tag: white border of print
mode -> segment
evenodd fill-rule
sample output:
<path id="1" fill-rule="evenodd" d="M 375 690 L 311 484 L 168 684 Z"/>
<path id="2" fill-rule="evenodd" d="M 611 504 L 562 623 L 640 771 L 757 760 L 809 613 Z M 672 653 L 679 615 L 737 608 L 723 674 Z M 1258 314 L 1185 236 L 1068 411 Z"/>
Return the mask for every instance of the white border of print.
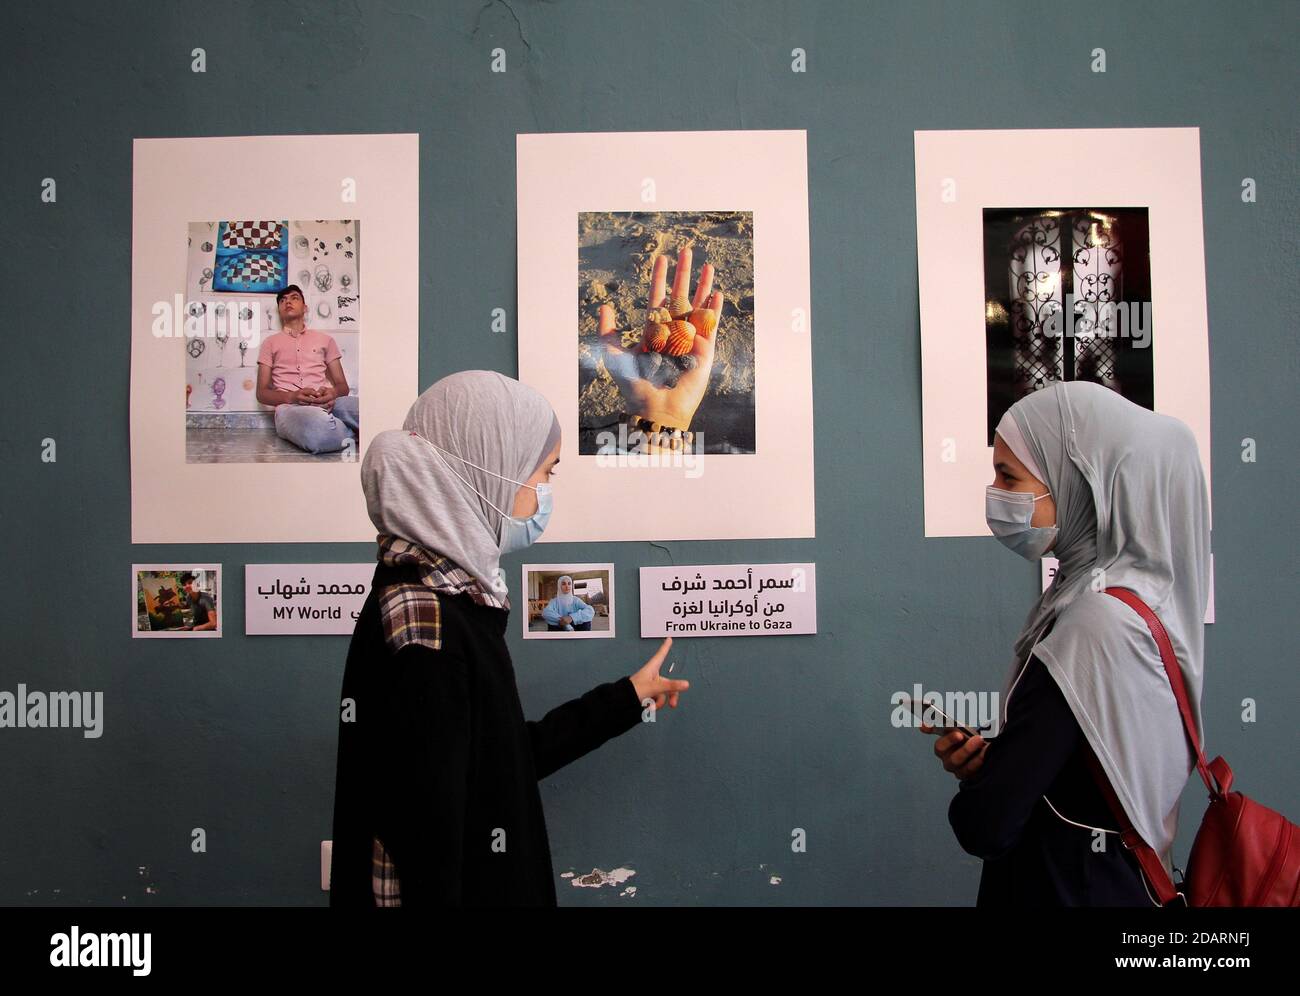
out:
<path id="1" fill-rule="evenodd" d="M 133 637 L 149 639 L 162 638 L 200 639 L 221 637 L 224 625 L 224 611 L 222 607 L 225 597 L 221 564 L 179 562 L 179 563 L 133 564 L 131 572 L 131 629 Z M 210 631 L 178 631 L 142 632 L 138 630 L 138 572 L 181 571 L 196 571 L 200 570 L 214 572 L 217 584 L 216 608 L 217 612 L 217 629 Z"/>
<path id="2" fill-rule="evenodd" d="M 563 479 L 556 482 L 555 510 L 540 543 L 655 540 L 810 538 L 815 536 L 812 340 L 806 131 L 800 130 L 521 134 L 517 136 L 518 378 L 540 390 L 554 408 L 566 439 L 578 439 L 578 413 L 575 288 L 578 265 L 578 215 L 588 211 L 695 212 L 707 210 L 752 211 L 755 294 L 754 379 L 756 454 L 693 454 L 689 463 L 683 459 L 565 454 Z M 639 508 L 651 489 L 658 508 L 691 509 L 690 515 L 609 515 L 609 508 Z M 647 201 L 647 164 L 653 164 L 653 201 Z M 691 154 L 674 156 L 671 150 L 688 148 Z"/>
<path id="3" fill-rule="evenodd" d="M 521 578 L 521 596 L 525 607 L 522 613 L 522 638 L 532 640 L 603 639 L 615 637 L 615 565 L 611 563 L 564 563 L 527 563 L 522 565 Z M 609 626 L 608 631 L 572 632 L 529 631 L 529 614 L 526 607 L 528 602 L 528 576 L 530 572 L 569 573 L 575 571 L 606 571 L 608 578 L 607 598 Z"/>
<path id="4" fill-rule="evenodd" d="M 418 391 L 419 265 L 419 142 L 416 134 L 314 135 L 136 139 L 133 148 L 130 363 L 131 542 L 136 543 L 295 542 L 373 542 L 375 535 L 358 482 L 359 462 L 377 431 L 401 424 Z M 186 290 L 186 239 L 190 222 L 229 217 L 233 214 L 252 218 L 359 219 L 366 245 L 359 261 L 359 285 L 366 288 L 365 331 L 360 337 L 360 437 L 353 461 L 220 463 L 187 462 L 185 421 L 181 413 L 187 355 L 183 341 L 154 334 L 155 304 L 170 312 Z M 197 515 L 176 515 L 175 494 L 184 494 Z"/>
<path id="5" fill-rule="evenodd" d="M 914 132 L 918 270 L 921 343 L 925 536 L 990 536 L 984 517 L 984 489 L 992 477 L 992 447 L 987 444 L 987 371 L 983 259 L 983 209 L 1013 207 L 1146 207 L 1149 214 L 1155 411 L 1185 421 L 1197 440 L 1208 489 L 1211 481 L 1209 358 L 1199 128 L 1130 128 L 1037 130 L 923 131 Z"/>

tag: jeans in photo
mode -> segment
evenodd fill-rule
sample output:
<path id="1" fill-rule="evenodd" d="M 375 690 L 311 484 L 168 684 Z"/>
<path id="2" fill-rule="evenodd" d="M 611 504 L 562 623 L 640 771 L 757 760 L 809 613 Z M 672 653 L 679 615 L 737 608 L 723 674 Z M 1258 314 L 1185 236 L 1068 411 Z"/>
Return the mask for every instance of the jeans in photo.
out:
<path id="1" fill-rule="evenodd" d="M 277 434 L 300 448 L 314 454 L 335 452 L 343 449 L 348 439 L 357 437 L 359 429 L 359 397 L 350 395 L 335 399 L 331 412 L 315 405 L 281 404 L 276 407 L 274 417 Z"/>

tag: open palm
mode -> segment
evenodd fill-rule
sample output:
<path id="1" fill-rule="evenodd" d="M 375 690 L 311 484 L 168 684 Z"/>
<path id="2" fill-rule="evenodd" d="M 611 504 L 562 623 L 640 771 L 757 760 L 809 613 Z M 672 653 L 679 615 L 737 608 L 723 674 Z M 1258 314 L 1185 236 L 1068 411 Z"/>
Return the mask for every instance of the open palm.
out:
<path id="1" fill-rule="evenodd" d="M 723 294 L 712 291 L 715 270 L 710 263 L 702 267 L 694 295 L 689 292 L 693 250 L 685 248 L 679 252 L 670 300 L 690 299 L 693 309 L 708 309 L 714 312 L 714 323 L 697 329 L 688 355 L 694 358 L 694 367 L 682 370 L 673 385 L 658 384 L 643 376 L 637 362 L 637 354 L 643 352 L 641 346 L 629 347 L 622 346 L 622 332 L 617 329 L 614 308 L 608 304 L 600 306 L 598 329 L 606 367 L 621 392 L 628 413 L 660 424 L 688 430 L 708 385 L 712 369 L 717 321 L 721 315 Z M 667 290 L 668 257 L 661 255 L 654 260 L 647 312 L 659 309 L 670 299 Z"/>

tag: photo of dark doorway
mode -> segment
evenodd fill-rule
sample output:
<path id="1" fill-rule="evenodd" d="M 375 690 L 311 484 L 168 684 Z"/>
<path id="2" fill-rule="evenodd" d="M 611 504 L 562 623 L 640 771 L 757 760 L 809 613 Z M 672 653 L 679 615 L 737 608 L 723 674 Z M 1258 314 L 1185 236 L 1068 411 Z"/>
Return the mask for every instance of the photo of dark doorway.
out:
<path id="1" fill-rule="evenodd" d="M 1019 399 L 1056 381 L 1087 380 L 1108 386 L 1135 403 L 1154 410 L 1149 221 L 1146 207 L 1118 208 L 986 208 L 983 213 L 987 384 L 987 441 L 991 446 L 995 426 L 1007 409 Z"/>

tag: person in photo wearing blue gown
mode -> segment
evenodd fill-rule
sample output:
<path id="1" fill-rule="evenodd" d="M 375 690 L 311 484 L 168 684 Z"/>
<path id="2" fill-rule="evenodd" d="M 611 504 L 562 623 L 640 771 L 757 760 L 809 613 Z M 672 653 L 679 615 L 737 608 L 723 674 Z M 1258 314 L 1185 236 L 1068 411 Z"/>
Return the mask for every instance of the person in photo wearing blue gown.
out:
<path id="1" fill-rule="evenodd" d="M 542 610 L 542 615 L 548 626 L 548 631 L 590 631 L 595 609 L 573 593 L 573 580 L 571 576 L 565 575 L 560 577 L 558 584 L 559 592 Z"/>

